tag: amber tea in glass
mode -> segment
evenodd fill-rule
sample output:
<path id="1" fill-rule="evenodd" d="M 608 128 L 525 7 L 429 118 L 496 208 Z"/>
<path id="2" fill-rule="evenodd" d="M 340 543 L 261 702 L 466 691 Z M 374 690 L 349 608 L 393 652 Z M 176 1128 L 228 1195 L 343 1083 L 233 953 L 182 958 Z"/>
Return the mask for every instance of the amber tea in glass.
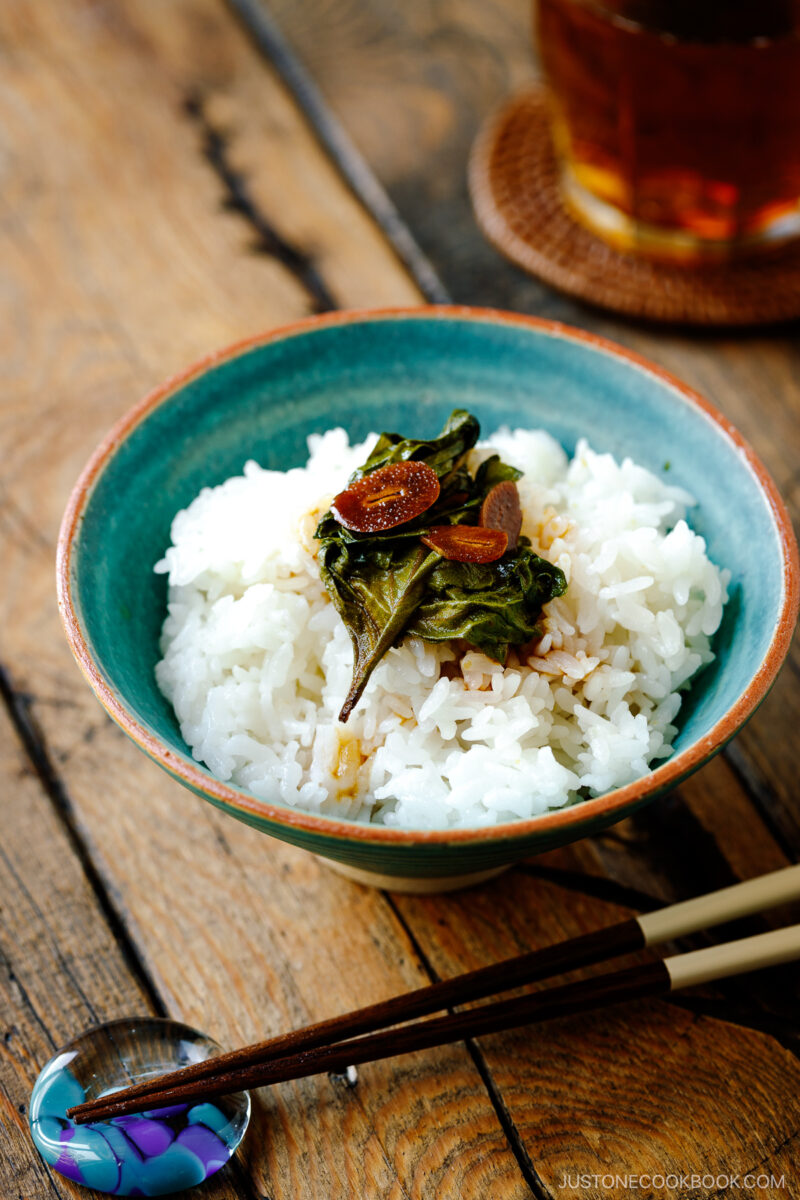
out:
<path id="1" fill-rule="evenodd" d="M 554 139 L 561 163 L 565 199 L 583 222 L 620 247 L 650 255 L 693 262 L 722 259 L 781 243 L 800 235 L 800 0 L 576 0 L 537 0 L 539 51 L 552 94 Z"/>

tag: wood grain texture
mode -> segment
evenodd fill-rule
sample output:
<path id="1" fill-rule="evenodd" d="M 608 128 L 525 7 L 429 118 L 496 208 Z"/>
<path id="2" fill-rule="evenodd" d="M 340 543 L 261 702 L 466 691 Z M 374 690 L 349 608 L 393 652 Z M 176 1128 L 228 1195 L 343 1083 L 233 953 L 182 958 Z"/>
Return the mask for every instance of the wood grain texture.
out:
<path id="1" fill-rule="evenodd" d="M 461 898 L 391 901 L 333 876 L 318 863 L 225 818 L 160 775 L 104 717 L 77 674 L 60 633 L 52 589 L 52 546 L 66 494 L 90 449 L 117 416 L 161 377 L 215 346 L 329 304 L 406 303 L 419 297 L 376 226 L 344 187 L 284 89 L 218 0 L 102 0 L 98 3 L 12 0 L 0 10 L 4 71 L 0 110 L 3 187 L 0 191 L 0 347 L 4 368 L 2 537 L 6 585 L 0 596 L 0 646 L 53 807 L 30 780 L 10 814 L 20 838 L 8 852 L 29 895 L 65 853 L 67 863 L 55 906 L 38 913 L 6 877 L 3 937 L 23 945 L 37 1003 L 66 1004 L 65 1033 L 86 1022 L 85 1006 L 47 940 L 56 928 L 83 993 L 107 1016 L 125 996 L 163 1006 L 231 1045 L 388 996 L 440 973 L 579 932 L 631 911 L 630 903 L 676 898 L 780 864 L 797 841 L 791 749 L 782 743 L 800 701 L 787 672 L 739 744 L 740 758 L 716 761 L 671 799 L 601 837 L 555 853 Z M 641 1009 L 641 1046 L 622 1015 L 585 1029 L 567 1021 L 543 1042 L 495 1040 L 360 1068 L 357 1088 L 326 1078 L 283 1085 L 260 1097 L 241 1172 L 205 1194 L 249 1200 L 340 1196 L 473 1199 L 560 1195 L 558 1172 L 569 1166 L 718 1163 L 733 1171 L 764 1163 L 796 1175 L 797 1064 L 780 1044 L 797 1032 L 793 975 L 737 991 L 703 991 L 693 1010 L 665 1004 Z M 660 337 L 592 315 L 503 265 L 474 231 L 461 171 L 472 132 L 493 99 L 527 77 L 526 10 L 511 0 L 438 4 L 275 0 L 273 8 L 373 165 L 458 298 L 566 317 L 637 346 L 701 387 L 751 434 L 784 488 L 797 503 L 797 387 L 788 340 Z M 28 1039 L 10 1075 L 13 1098 L 50 1049 L 13 980 L 3 1002 Z M 24 1200 L 76 1192 L 44 1178 L 17 1134 L 9 1164 L 25 1166 Z M 136 968 L 114 949 L 113 919 L 124 922 L 154 992 L 141 991 Z M 95 873 L 101 903 L 71 899 L 84 876 L 75 848 Z M 563 1099 L 578 1045 L 582 1050 L 574 1099 Z M 95 930 L 90 961 L 81 949 L 87 926 Z M 766 816 L 758 817 L 743 776 Z"/>
<path id="2" fill-rule="evenodd" d="M 10 6 L 0 16 L 4 45 L 13 48 L 0 121 L 12 171 L 0 234 L 14 319 L 4 325 L 11 400 L 4 417 L 6 520 L 2 530 L 9 585 L 2 597 L 4 653 L 34 753 L 48 755 L 59 804 L 133 935 L 164 1006 L 231 1045 L 426 981 L 402 928 L 381 896 L 354 888 L 312 861 L 225 820 L 161 775 L 105 718 L 77 675 L 61 635 L 52 590 L 52 547 L 66 493 L 90 449 L 114 418 L 162 376 L 207 349 L 327 303 L 411 303 L 419 297 L 370 219 L 360 212 L 282 91 L 222 8 L 212 1 L 159 4 L 70 5 Z M 243 1198 L 360 1195 L 395 1197 L 524 1197 L 527 1188 L 480 1075 L 463 1046 L 413 1066 L 394 1062 L 364 1070 L 357 1090 L 327 1076 L 278 1089 L 262 1098 L 244 1151 L 248 1173 L 235 1183 Z M 42 988 L 56 988 L 53 970 L 42 970 Z"/>
<path id="3" fill-rule="evenodd" d="M 757 1162 L 780 1177 L 784 1151 L 797 1134 L 800 1062 L 763 1033 L 725 1025 L 667 1002 L 642 1002 L 619 1011 L 554 1021 L 545 1028 L 485 1037 L 476 1047 L 546 1195 L 622 1197 L 632 1193 L 618 1183 L 564 1188 L 564 1176 L 621 1176 L 641 1173 L 723 1175 Z M 470 969 L 513 948 L 543 944 L 625 916 L 618 906 L 561 893 L 557 886 L 514 872 L 503 881 L 471 893 L 436 898 L 402 897 L 395 901 L 432 970 L 439 976 Z M 796 1183 L 798 1162 L 795 1145 L 788 1180 Z M 707 1196 L 716 1189 L 706 1186 L 690 1193 Z M 664 1195 L 688 1194 L 668 1187 Z"/>
<path id="4" fill-rule="evenodd" d="M 50 1171 L 36 1153 L 28 1129 L 27 1115 L 30 1093 L 40 1067 L 61 1045 L 96 1022 L 153 1011 L 152 999 L 142 985 L 108 921 L 68 837 L 36 775 L 4 708 L 0 708 L 0 772 L 4 781 L 0 806 L 0 1049 L 0 1195 L 10 1200 L 44 1197 L 87 1197 L 99 1194 L 77 1186 Z M 234 1200 L 241 1167 L 237 1164 L 208 1194 L 216 1200 Z"/>
<path id="5" fill-rule="evenodd" d="M 234 823 L 158 776 L 109 723 L 88 747 L 78 746 L 64 767 L 85 834 L 136 924 L 138 944 L 171 1012 L 202 1027 L 229 1046 L 244 1043 L 417 985 L 426 979 L 404 931 L 381 895 L 346 883 L 315 860 Z M 395 1060 L 362 1068 L 357 1089 L 323 1078 L 282 1085 L 264 1094 L 257 1112 L 260 1152 L 251 1165 L 254 1183 L 270 1195 L 328 1195 L 348 1185 L 354 1194 L 482 1195 L 468 1187 L 491 1184 L 499 1196 L 525 1196 L 523 1183 L 480 1079 L 464 1049 L 459 1047 L 412 1061 Z M 96 787 L 98 761 L 111 764 L 104 795 Z M 144 793 L 132 799 L 131 788 L 138 785 Z"/>

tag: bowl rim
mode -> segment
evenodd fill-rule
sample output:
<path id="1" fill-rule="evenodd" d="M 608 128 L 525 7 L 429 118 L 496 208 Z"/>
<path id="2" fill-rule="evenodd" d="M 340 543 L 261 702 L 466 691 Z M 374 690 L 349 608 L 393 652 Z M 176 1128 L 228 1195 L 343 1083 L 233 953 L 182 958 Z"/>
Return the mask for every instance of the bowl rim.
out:
<path id="1" fill-rule="evenodd" d="M 70 648 L 85 678 L 110 716 L 146 754 L 195 792 L 250 821 L 259 820 L 342 841 L 405 847 L 519 840 L 535 834 L 549 834 L 599 820 L 608 825 L 651 795 L 675 785 L 723 746 L 747 720 L 767 694 L 788 651 L 800 606 L 800 567 L 797 544 L 788 512 L 768 471 L 742 434 L 716 407 L 680 379 L 643 356 L 599 335 L 561 322 L 492 308 L 457 305 L 421 305 L 338 310 L 305 318 L 244 338 L 199 359 L 155 388 L 121 417 L 91 456 L 70 495 L 59 532 L 56 565 L 58 604 Z M 262 346 L 335 326 L 397 320 L 458 320 L 519 327 L 586 346 L 619 360 L 667 384 L 715 424 L 748 464 L 771 510 L 781 547 L 783 596 L 770 645 L 749 684 L 722 718 L 702 737 L 644 777 L 595 798 L 526 818 L 486 827 L 436 830 L 395 829 L 310 813 L 261 800 L 242 789 L 213 778 L 192 761 L 175 753 L 154 733 L 143 726 L 99 670 L 79 620 L 73 596 L 71 566 L 84 515 L 96 482 L 120 445 L 155 409 L 206 371 Z"/>

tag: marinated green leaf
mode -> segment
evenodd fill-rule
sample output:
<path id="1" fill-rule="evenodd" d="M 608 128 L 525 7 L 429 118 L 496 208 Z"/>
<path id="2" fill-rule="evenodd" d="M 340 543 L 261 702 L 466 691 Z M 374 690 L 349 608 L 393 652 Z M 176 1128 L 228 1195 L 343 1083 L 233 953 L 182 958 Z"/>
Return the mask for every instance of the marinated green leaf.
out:
<path id="1" fill-rule="evenodd" d="M 476 418 L 464 410 L 456 410 L 452 412 L 439 436 L 429 441 L 409 439 L 395 433 L 382 433 L 365 464 L 354 473 L 349 482 L 353 482 L 381 466 L 411 459 L 423 461 L 438 473 L 440 481 L 452 471 L 457 462 L 474 446 L 479 437 L 480 427 Z"/>
<path id="2" fill-rule="evenodd" d="M 321 575 L 330 595 L 347 628 L 354 646 L 353 681 L 338 718 L 345 721 L 360 697 L 373 670 L 388 649 L 401 638 L 424 595 L 428 576 L 441 560 L 440 556 L 424 547 L 417 538 L 413 541 L 405 540 L 395 547 L 384 547 L 379 554 L 370 554 L 367 548 L 326 541 L 319 553 Z"/>
<path id="3" fill-rule="evenodd" d="M 516 482 L 522 475 L 521 471 L 501 461 L 498 455 L 493 455 L 479 465 L 475 478 L 475 483 L 481 502 L 485 496 L 493 487 L 502 482 Z"/>
<path id="4" fill-rule="evenodd" d="M 405 629 L 407 633 L 431 641 L 463 639 L 496 661 L 504 663 L 510 646 L 526 644 L 541 633 L 539 622 L 543 605 L 566 591 L 566 580 L 560 569 L 537 556 L 530 548 L 529 539 L 520 538 L 518 546 L 496 562 L 481 564 L 441 560 L 427 578 L 425 594 Z"/>
<path id="5" fill-rule="evenodd" d="M 537 635 L 542 606 L 567 588 L 562 571 L 534 554 L 525 538 L 495 562 L 481 564 L 447 561 L 419 541 L 430 528 L 447 524 L 477 524 L 481 504 L 495 485 L 506 480 L 516 481 L 522 473 L 493 455 L 481 464 L 473 478 L 460 460 L 476 443 L 480 428 L 473 415 L 456 409 L 437 438 L 429 441 L 406 439 L 397 434 L 382 434 L 363 467 L 352 475 L 351 483 L 381 466 L 410 459 L 425 462 L 436 471 L 441 483 L 439 499 L 415 520 L 379 533 L 358 533 L 344 528 L 329 511 L 321 520 L 315 535 L 321 542 L 318 559 L 322 579 L 349 632 L 354 648 L 353 682 L 339 716 L 345 721 L 363 692 L 370 675 L 386 651 L 409 633 L 431 641 L 463 639 L 497 661 L 505 662 L 509 646 L 524 644 Z"/>

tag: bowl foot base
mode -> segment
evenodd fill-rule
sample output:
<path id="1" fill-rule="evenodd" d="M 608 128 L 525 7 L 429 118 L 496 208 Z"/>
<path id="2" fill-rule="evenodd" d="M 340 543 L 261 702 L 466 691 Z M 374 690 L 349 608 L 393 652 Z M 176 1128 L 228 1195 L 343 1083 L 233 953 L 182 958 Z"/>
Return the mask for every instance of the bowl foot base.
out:
<path id="1" fill-rule="evenodd" d="M 390 876 L 360 869 L 320 856 L 315 856 L 328 868 L 360 884 L 384 890 L 410 894 L 432 894 L 449 892 L 478 885 L 496 876 L 509 869 L 509 864 L 487 870 L 454 876 L 424 877 Z"/>

